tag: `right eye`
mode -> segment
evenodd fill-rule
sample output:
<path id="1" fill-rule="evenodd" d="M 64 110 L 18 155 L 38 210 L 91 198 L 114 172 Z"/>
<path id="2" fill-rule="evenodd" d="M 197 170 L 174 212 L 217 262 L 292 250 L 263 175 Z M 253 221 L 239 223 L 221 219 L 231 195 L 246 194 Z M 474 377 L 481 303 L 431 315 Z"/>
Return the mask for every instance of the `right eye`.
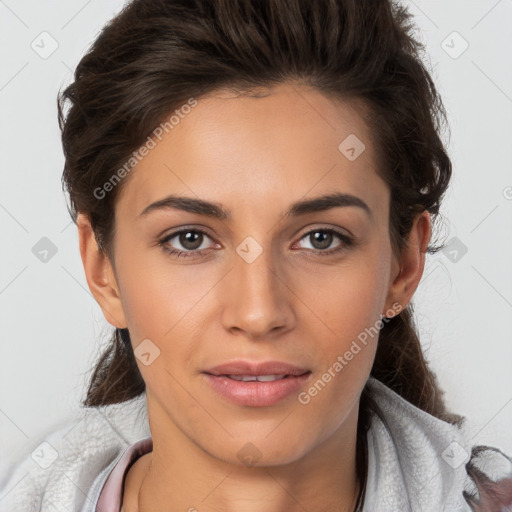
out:
<path id="1" fill-rule="evenodd" d="M 207 248 L 201 248 L 205 237 L 210 238 L 204 230 L 187 228 L 176 231 L 166 236 L 158 242 L 165 252 L 173 256 L 180 258 L 200 257 L 201 253 L 207 250 Z M 177 249 L 173 247 L 169 247 L 170 242 L 176 238 L 176 243 L 180 244 L 185 249 Z"/>

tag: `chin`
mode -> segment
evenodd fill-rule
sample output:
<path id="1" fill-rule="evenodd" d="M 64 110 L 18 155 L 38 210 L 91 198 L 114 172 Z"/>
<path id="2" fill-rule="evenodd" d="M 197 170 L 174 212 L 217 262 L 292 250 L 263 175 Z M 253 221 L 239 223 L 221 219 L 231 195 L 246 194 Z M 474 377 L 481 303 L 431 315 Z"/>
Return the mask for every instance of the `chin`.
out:
<path id="1" fill-rule="evenodd" d="M 251 441 L 246 439 L 240 440 L 229 440 L 229 451 L 226 445 L 220 446 L 218 451 L 209 451 L 210 454 L 230 464 L 249 467 L 264 467 L 281 466 L 293 463 L 303 457 L 306 452 L 304 444 L 298 440 L 296 445 L 283 446 L 282 439 L 270 441 L 262 437 Z"/>

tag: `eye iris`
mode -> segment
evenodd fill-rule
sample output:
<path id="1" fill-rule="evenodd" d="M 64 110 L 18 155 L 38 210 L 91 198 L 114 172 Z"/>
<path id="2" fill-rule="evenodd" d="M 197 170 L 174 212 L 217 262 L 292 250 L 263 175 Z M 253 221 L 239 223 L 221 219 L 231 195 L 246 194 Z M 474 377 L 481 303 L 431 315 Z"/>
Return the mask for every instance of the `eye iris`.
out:
<path id="1" fill-rule="evenodd" d="M 184 232 L 179 235 L 179 240 L 182 246 L 190 250 L 194 250 L 201 246 L 202 240 L 202 233 L 194 232 Z M 193 246 L 186 245 L 191 243 Z"/>
<path id="2" fill-rule="evenodd" d="M 314 243 L 312 243 L 313 246 L 318 249 L 323 249 L 327 248 L 331 245 L 332 241 L 332 233 L 318 231 L 316 232 L 311 234 Z M 320 241 L 320 247 L 316 246 L 315 243 L 317 242 Z"/>

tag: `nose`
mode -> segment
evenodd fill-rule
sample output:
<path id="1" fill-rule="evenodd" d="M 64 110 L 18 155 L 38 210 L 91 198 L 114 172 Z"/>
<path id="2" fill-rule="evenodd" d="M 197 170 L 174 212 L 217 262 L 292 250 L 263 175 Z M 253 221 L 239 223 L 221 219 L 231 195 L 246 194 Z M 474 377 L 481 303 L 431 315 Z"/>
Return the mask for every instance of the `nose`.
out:
<path id="1" fill-rule="evenodd" d="M 228 275 L 225 285 L 227 286 L 226 293 L 227 299 L 224 303 L 222 318 L 224 328 L 233 334 L 242 333 L 251 340 L 266 339 L 280 335 L 294 327 L 295 315 L 291 299 L 293 295 L 286 277 L 283 272 L 278 272 L 273 268 L 270 250 L 264 250 L 255 260 L 249 263 L 237 255 L 234 262 L 234 267 Z"/>

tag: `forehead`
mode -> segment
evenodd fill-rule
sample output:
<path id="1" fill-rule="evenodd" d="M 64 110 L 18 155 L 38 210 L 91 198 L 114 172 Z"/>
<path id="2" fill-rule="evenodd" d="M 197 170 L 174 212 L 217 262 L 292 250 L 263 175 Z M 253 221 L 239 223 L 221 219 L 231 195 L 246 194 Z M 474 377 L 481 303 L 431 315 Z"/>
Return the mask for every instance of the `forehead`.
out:
<path id="1" fill-rule="evenodd" d="M 270 204 L 290 198 L 298 199 L 306 195 L 318 195 L 336 190 L 360 196 L 378 208 L 386 189 L 377 172 L 373 145 L 370 140 L 370 132 L 361 116 L 362 104 L 351 101 L 335 101 L 312 89 L 289 85 L 282 85 L 269 90 L 261 90 L 256 97 L 224 90 L 220 90 L 198 99 L 196 104 L 179 117 L 179 121 L 161 135 L 160 140 L 153 136 L 156 144 L 133 169 L 123 188 L 119 207 L 130 206 L 123 214 L 135 216 L 149 204 L 173 193 L 234 205 L 256 206 L 260 201 Z"/>

